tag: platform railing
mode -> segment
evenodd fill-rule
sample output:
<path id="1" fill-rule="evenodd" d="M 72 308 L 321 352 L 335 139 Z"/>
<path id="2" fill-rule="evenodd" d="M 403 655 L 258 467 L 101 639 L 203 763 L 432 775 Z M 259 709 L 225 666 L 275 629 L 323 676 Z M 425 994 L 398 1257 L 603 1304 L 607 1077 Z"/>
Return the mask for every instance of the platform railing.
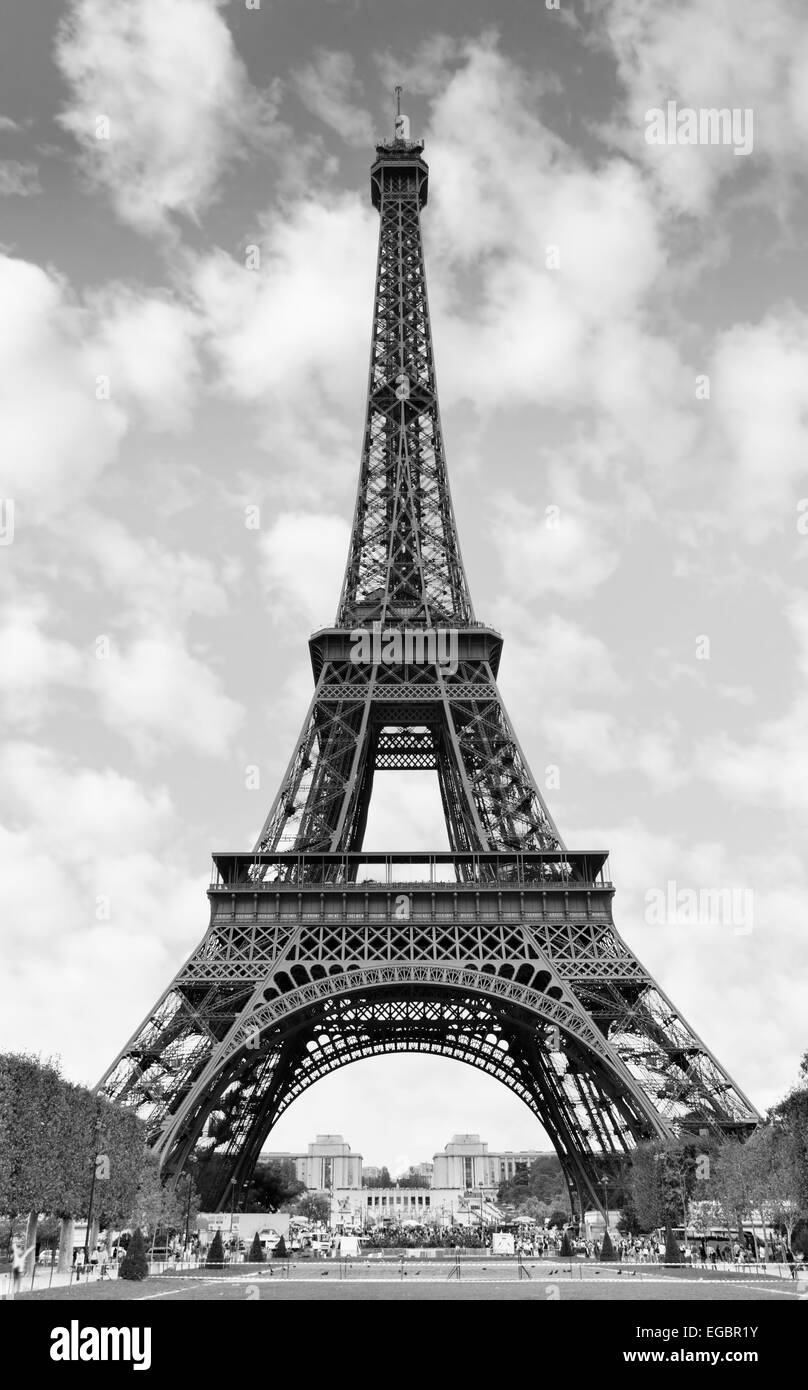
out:
<path id="1" fill-rule="evenodd" d="M 611 889 L 606 851 L 499 852 L 427 853 L 422 851 L 378 853 L 364 852 L 346 853 L 297 852 L 215 853 L 210 891 L 250 891 L 309 888 L 320 885 L 325 889 L 366 890 L 374 888 L 427 888 L 438 892 L 477 889 L 488 892 L 507 889 L 558 890 L 590 888 L 602 891 Z"/>

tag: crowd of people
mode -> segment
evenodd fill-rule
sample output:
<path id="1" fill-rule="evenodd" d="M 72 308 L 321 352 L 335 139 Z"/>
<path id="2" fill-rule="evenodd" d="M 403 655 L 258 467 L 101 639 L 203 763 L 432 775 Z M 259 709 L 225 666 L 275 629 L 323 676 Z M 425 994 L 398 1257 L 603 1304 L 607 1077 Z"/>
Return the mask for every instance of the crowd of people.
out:
<path id="1" fill-rule="evenodd" d="M 362 1239 L 363 1250 L 430 1248 L 491 1250 L 492 1230 L 475 1226 L 419 1226 L 386 1224 L 371 1229 Z M 599 1261 L 602 1257 L 602 1241 L 584 1239 L 555 1228 L 548 1231 L 538 1227 L 525 1226 L 514 1231 L 514 1253 L 526 1258 L 562 1259 L 574 1257 Z M 684 1242 L 680 1248 L 682 1262 L 687 1266 L 707 1268 L 731 1265 L 737 1267 L 755 1263 L 754 1246 L 737 1241 L 706 1238 L 700 1241 Z M 634 1236 L 609 1233 L 614 1257 L 617 1262 L 635 1264 L 662 1264 L 666 1262 L 665 1240 L 656 1235 Z M 759 1250 L 759 1261 L 787 1263 L 796 1279 L 795 1256 L 782 1238 Z"/>
<path id="2" fill-rule="evenodd" d="M 410 1248 L 483 1249 L 490 1243 L 490 1235 L 484 1227 L 482 1233 L 479 1226 L 470 1227 L 455 1225 L 442 1227 L 435 1225 L 404 1226 L 395 1224 L 373 1227 L 368 1234 L 362 1238 L 363 1247 L 371 1249 Z"/>

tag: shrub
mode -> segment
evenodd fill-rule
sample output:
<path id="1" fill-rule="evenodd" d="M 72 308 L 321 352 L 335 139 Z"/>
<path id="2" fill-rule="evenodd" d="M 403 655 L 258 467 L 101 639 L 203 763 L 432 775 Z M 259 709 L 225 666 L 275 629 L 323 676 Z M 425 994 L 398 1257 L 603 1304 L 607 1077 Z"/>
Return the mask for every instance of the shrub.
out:
<path id="1" fill-rule="evenodd" d="M 148 1277 L 149 1267 L 144 1240 L 139 1228 L 136 1228 L 129 1239 L 125 1253 L 119 1269 L 119 1278 L 127 1280 L 142 1280 Z"/>
<path id="2" fill-rule="evenodd" d="M 260 1263 L 264 1261 L 264 1254 L 258 1231 L 256 1231 L 253 1238 L 249 1253 L 249 1261 L 255 1263 Z"/>
<path id="3" fill-rule="evenodd" d="M 217 1230 L 209 1249 L 206 1261 L 207 1266 L 224 1265 L 224 1252 L 221 1231 Z"/>
<path id="4" fill-rule="evenodd" d="M 283 1234 L 282 1233 L 273 1253 L 275 1258 L 288 1258 L 288 1251 Z"/>
<path id="5" fill-rule="evenodd" d="M 678 1265 L 682 1263 L 682 1252 L 673 1234 L 670 1223 L 666 1227 L 664 1263 Z"/>
<path id="6" fill-rule="evenodd" d="M 600 1251 L 600 1262 L 614 1261 L 616 1257 L 614 1249 L 609 1232 L 606 1229 Z"/>

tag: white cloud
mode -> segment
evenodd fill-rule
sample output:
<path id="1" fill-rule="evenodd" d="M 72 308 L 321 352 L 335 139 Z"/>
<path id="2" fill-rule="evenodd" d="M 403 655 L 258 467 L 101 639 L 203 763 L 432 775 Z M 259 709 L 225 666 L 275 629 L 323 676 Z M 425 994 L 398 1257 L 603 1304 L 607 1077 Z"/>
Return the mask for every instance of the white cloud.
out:
<path id="1" fill-rule="evenodd" d="M 140 411 L 148 426 L 160 430 L 183 430 L 191 423 L 200 369 L 196 351 L 196 338 L 202 328 L 191 309 L 172 300 L 139 295 L 124 287 L 111 287 L 93 298 L 92 309 L 98 323 L 95 348 L 97 370 L 110 378 L 110 395 L 130 410 Z"/>
<path id="2" fill-rule="evenodd" d="M 106 592 L 121 595 L 131 616 L 141 623 L 146 619 L 151 623 L 170 621 L 180 622 L 192 614 L 215 618 L 227 610 L 228 588 L 226 578 L 209 558 L 184 550 L 169 550 L 152 536 L 138 536 L 126 528 L 117 518 L 86 509 L 81 515 L 78 533 L 78 559 L 83 567 L 89 562 L 97 566 Z"/>
<path id="3" fill-rule="evenodd" d="M 595 506 L 576 493 L 571 481 L 562 477 L 560 468 L 547 483 L 545 511 L 530 507 L 513 495 L 502 491 L 490 498 L 491 536 L 498 550 L 506 584 L 511 591 L 533 599 L 549 594 L 575 598 L 590 594 L 614 572 L 620 562 L 614 535 L 610 533 L 604 509 Z"/>
<path id="4" fill-rule="evenodd" d="M 796 502 L 804 491 L 805 462 L 808 455 L 808 315 L 795 312 L 769 315 L 758 324 L 738 324 L 718 336 L 713 355 L 709 415 L 713 431 L 712 450 L 719 464 L 729 456 L 732 471 L 730 489 L 722 489 L 724 522 L 742 526 L 745 538 L 757 542 L 773 530 L 796 534 Z"/>
<path id="5" fill-rule="evenodd" d="M 377 215 L 355 197 L 319 200 L 304 198 L 285 208 L 283 217 L 269 218 L 260 244 L 261 268 L 253 271 L 221 251 L 197 262 L 192 286 L 205 324 L 208 345 L 220 372 L 222 388 L 238 399 L 258 403 L 266 421 L 262 441 L 272 467 L 273 487 L 293 484 L 293 492 L 316 508 L 319 494 L 349 488 L 355 476 L 361 440 L 361 402 L 366 383 L 368 338 L 372 307 L 374 252 L 378 231 Z"/>
<path id="6" fill-rule="evenodd" d="M 597 452 L 619 459 L 611 491 L 635 492 L 649 473 L 670 476 L 691 445 L 697 425 L 692 373 L 683 365 L 675 335 L 653 329 L 653 310 L 665 312 L 669 230 L 640 171 L 626 159 L 613 158 L 593 166 L 549 129 L 539 116 L 533 77 L 507 58 L 491 38 L 465 45 L 462 63 L 449 73 L 435 99 L 427 134 L 432 183 L 424 225 L 429 255 L 440 386 L 444 403 L 471 402 L 480 414 L 541 404 L 587 415 L 579 431 Z M 469 112 L 474 112 L 474 139 L 466 138 Z M 623 476 L 631 468 L 631 488 Z"/>
<path id="7" fill-rule="evenodd" d="M 377 60 L 381 81 L 386 90 L 392 91 L 396 85 L 402 85 L 405 93 L 404 107 L 410 94 L 434 96 L 445 88 L 452 69 L 462 58 L 466 48 L 466 42 L 445 32 L 435 31 L 417 45 L 411 54 L 403 53 L 399 47 L 394 52 L 388 49 L 378 55 Z"/>
<path id="8" fill-rule="evenodd" d="M 223 692 L 219 678 L 203 659 L 188 651 L 179 632 L 157 630 L 135 638 L 128 646 L 111 641 L 109 658 L 96 661 L 92 682 L 98 696 L 102 718 L 130 742 L 146 758 L 164 750 L 188 749 L 212 757 L 224 757 L 242 717 L 242 707 Z"/>
<path id="9" fill-rule="evenodd" d="M 731 0 L 684 0 L 675 6 L 661 6 L 653 0 L 610 0 L 594 16 L 617 59 L 619 76 L 625 90 L 627 111 L 617 137 L 632 157 L 642 159 L 675 209 L 705 214 L 721 185 L 750 173 L 774 172 L 779 195 L 788 194 L 792 171 L 802 167 L 808 127 L 805 75 L 808 70 L 808 39 L 800 0 Z M 681 107 L 752 109 L 754 120 L 754 153 L 737 158 L 727 146 L 648 145 L 644 140 L 646 111 L 664 107 L 670 98 Z"/>
<path id="10" fill-rule="evenodd" d="M 317 402 L 312 390 L 322 391 L 330 404 L 336 405 L 346 387 L 356 388 L 356 367 L 366 359 L 372 306 L 374 250 L 378 234 L 377 215 L 353 196 L 330 200 L 303 199 L 268 221 L 260 247 L 261 267 L 254 271 L 221 252 L 198 262 L 193 285 L 226 385 L 238 398 L 254 400 L 271 391 L 274 402 L 291 391 L 294 405 Z"/>
<path id="11" fill-rule="evenodd" d="M 82 665 L 79 653 L 72 645 L 53 633 L 44 630 L 49 615 L 48 606 L 43 596 L 28 595 L 12 598 L 0 612 L 0 693 L 6 720 L 28 725 L 36 721 L 54 698 L 54 686 L 75 685 L 80 678 Z"/>
<path id="12" fill-rule="evenodd" d="M 669 790 L 683 785 L 692 774 L 683 764 L 678 745 L 679 729 L 672 719 L 643 720 L 600 709 L 575 707 L 564 710 L 550 710 L 540 718 L 553 762 L 559 764 L 563 781 L 572 776 L 591 775 L 615 778 L 623 773 L 640 773 L 657 789 Z"/>
<path id="13" fill-rule="evenodd" d="M 802 929 L 806 891 L 805 867 L 795 849 L 770 842 L 750 852 L 734 852 L 728 843 L 655 830 L 635 821 L 611 823 L 581 829 L 570 844 L 609 846 L 612 878 L 617 890 L 614 906 L 615 924 L 663 989 L 759 1109 L 771 1105 L 793 1080 L 804 1044 L 802 999 L 808 952 Z M 649 925 L 645 920 L 648 890 L 667 894 L 671 882 L 677 889 L 708 890 L 744 889 L 752 893 L 751 932 L 733 930 L 733 923 L 703 921 L 689 925 Z M 785 969 L 776 968 L 774 962 L 788 962 Z"/>
<path id="14" fill-rule="evenodd" d="M 262 537 L 263 571 L 269 595 L 274 604 L 273 617 L 282 626 L 286 620 L 293 631 L 299 632 L 301 619 L 313 630 L 332 625 L 347 557 L 350 529 L 345 518 L 325 514 L 284 513 L 278 516 L 267 535 Z"/>
<path id="15" fill-rule="evenodd" d="M 436 772 L 382 772 L 375 774 L 364 842 L 364 849 L 384 851 L 422 849 L 434 852 L 449 848 L 447 827 Z"/>
<path id="16" fill-rule="evenodd" d="M 272 113 L 252 89 L 217 0 L 121 0 L 112 7 L 103 0 L 74 0 L 57 38 L 55 58 L 71 89 L 71 101 L 59 119 L 79 143 L 86 166 L 95 182 L 107 188 L 118 216 L 146 234 L 167 228 L 171 214 L 182 213 L 193 219 L 210 203 L 230 162 L 243 157 L 259 136 Z M 110 122 L 109 139 L 98 138 L 97 121 L 104 116 Z"/>
<path id="17" fill-rule="evenodd" d="M 94 363 L 80 315 L 65 285 L 37 266 L 0 255 L 0 297 L 4 306 L 0 343 L 0 458 L 2 462 L 2 493 L 22 503 L 21 528 L 29 516 L 48 516 L 76 499 L 114 459 L 127 426 L 126 414 L 114 400 L 97 400 Z"/>
<path id="18" fill-rule="evenodd" d="M 178 832 L 176 813 L 163 786 L 149 791 L 111 769 L 94 770 L 31 744 L 10 744 L 0 754 L 0 871 L 4 916 L 0 961 L 6 996 L 0 1020 L 0 1048 L 19 1048 L 23 1039 L 45 1055 L 63 1054 L 68 1073 L 93 1084 L 205 928 L 203 884 L 178 865 L 164 862 L 165 842 Z"/>
<path id="19" fill-rule="evenodd" d="M 572 699 L 611 696 L 624 692 L 625 682 L 615 667 L 611 652 L 602 640 L 571 620 L 554 613 L 537 615 L 518 601 L 505 596 L 496 603 L 497 623 L 506 638 L 503 666 L 511 699 L 525 705 L 525 720 L 534 718 L 536 709 L 567 709 Z"/>
<path id="20" fill-rule="evenodd" d="M 800 819 L 808 815 L 808 680 L 808 599 L 801 593 L 791 598 L 784 609 L 794 637 L 798 688 L 785 712 L 777 717 L 764 720 L 748 730 L 742 742 L 723 733 L 701 740 L 696 751 L 696 764 L 703 778 L 717 786 L 729 801 L 755 807 L 779 808 Z"/>
<path id="21" fill-rule="evenodd" d="M 346 52 L 321 50 L 316 53 L 314 60 L 294 74 L 293 81 L 297 92 L 307 109 L 339 134 L 348 143 L 369 149 L 373 145 L 374 133 L 370 115 L 356 100 L 361 87 L 356 79 L 354 59 Z"/>
<path id="22" fill-rule="evenodd" d="M 34 163 L 8 159 L 0 160 L 0 196 L 28 196 L 41 192 L 37 167 Z"/>
<path id="23" fill-rule="evenodd" d="M 0 451 L 3 495 L 14 498 L 20 507 L 20 530 L 29 519 L 52 519 L 61 511 L 75 507 L 117 457 L 122 440 L 138 421 L 155 429 L 182 430 L 189 425 L 198 382 L 196 343 L 198 324 L 191 309 L 117 285 L 79 302 L 65 280 L 31 263 L 0 255 L 0 297 L 5 305 L 0 336 Z"/>
<path id="24" fill-rule="evenodd" d="M 100 855 L 117 854 L 122 846 L 136 841 L 143 851 L 159 848 L 167 820 L 172 813 L 170 800 L 165 787 L 148 794 L 138 784 L 109 768 L 100 771 L 78 765 L 75 761 L 30 743 L 16 743 L 8 746 L 2 755 L 3 781 L 9 814 L 8 825 L 14 829 L 23 819 L 32 832 L 48 828 L 47 844 L 60 855 L 67 854 L 73 844 L 80 843 L 85 854 L 89 849 Z"/>

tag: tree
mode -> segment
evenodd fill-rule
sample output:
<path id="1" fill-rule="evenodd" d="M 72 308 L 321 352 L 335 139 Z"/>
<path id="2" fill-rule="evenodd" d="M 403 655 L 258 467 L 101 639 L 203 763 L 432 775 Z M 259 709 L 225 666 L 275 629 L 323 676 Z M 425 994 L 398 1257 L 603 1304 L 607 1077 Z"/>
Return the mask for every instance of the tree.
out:
<path id="1" fill-rule="evenodd" d="M 148 1152 L 142 1155 L 135 1197 L 128 1216 L 132 1223 L 143 1227 L 153 1238 L 160 1229 L 168 1233 L 184 1229 L 186 1207 L 179 1191 L 172 1191 L 161 1179 L 159 1161 L 154 1154 Z"/>
<path id="2" fill-rule="evenodd" d="M 713 1200 L 691 1200 L 688 1207 L 689 1219 L 689 1225 L 694 1229 L 696 1233 L 704 1237 L 712 1230 L 724 1224 L 724 1217 L 720 1201 Z"/>
<path id="3" fill-rule="evenodd" d="M 789 1173 L 788 1186 L 793 1186 L 795 1190 L 792 1195 L 797 1201 L 802 1212 L 808 1215 L 808 1051 L 800 1062 L 800 1084 L 792 1088 L 781 1102 L 773 1108 L 768 1117 L 782 1138 L 778 1154 L 778 1163 L 788 1165 Z"/>
<path id="4" fill-rule="evenodd" d="M 113 1105 L 85 1088 L 64 1081 L 56 1063 L 20 1054 L 4 1054 L 0 1056 L 0 1131 L 4 1138 L 0 1150 L 0 1209 L 13 1213 L 32 1209 L 61 1216 L 86 1213 L 94 1166 L 96 1170 L 96 1199 L 113 1221 L 126 1217 L 130 1210 L 145 1141 L 146 1128 L 130 1109 Z"/>
<path id="5" fill-rule="evenodd" d="M 329 1197 L 324 1194 L 305 1192 L 294 1202 L 292 1209 L 295 1214 L 301 1215 L 312 1221 L 328 1223 L 331 1212 L 331 1203 Z"/>
<path id="6" fill-rule="evenodd" d="M 529 1217 L 538 1222 L 544 1222 L 544 1220 L 549 1214 L 549 1209 L 546 1204 L 540 1201 L 535 1196 L 529 1196 L 520 1208 L 520 1213 L 524 1216 Z M 563 1220 L 568 1219 L 564 1216 Z"/>
<path id="7" fill-rule="evenodd" d="M 394 1186 L 392 1181 L 388 1168 L 384 1165 L 380 1170 L 378 1177 L 367 1177 L 363 1179 L 363 1184 L 368 1188 L 388 1188 Z"/>
<path id="8" fill-rule="evenodd" d="M 568 1232 L 565 1230 L 562 1235 L 560 1247 L 560 1255 L 563 1257 L 571 1257 L 573 1252 Z"/>
<path id="9" fill-rule="evenodd" d="M 411 1165 L 406 1174 L 396 1179 L 396 1186 L 403 1189 L 422 1188 L 429 1185 L 428 1180 Z"/>
<path id="10" fill-rule="evenodd" d="M 617 1229 L 623 1235 L 629 1235 L 634 1236 L 640 1233 L 640 1223 L 633 1205 L 633 1201 L 629 1199 L 623 1208 L 622 1213 L 617 1223 Z"/>
<path id="11" fill-rule="evenodd" d="M 792 1250 L 795 1254 L 802 1254 L 808 1260 L 808 1220 L 802 1219 L 797 1224 L 792 1233 L 790 1242 Z"/>
<path id="12" fill-rule="evenodd" d="M 670 1223 L 666 1225 L 664 1264 L 681 1265 L 682 1261 L 682 1252 L 673 1234 Z"/>
<path id="13" fill-rule="evenodd" d="M 287 1159 L 260 1160 L 253 1173 L 247 1196 L 247 1201 L 249 1205 L 261 1211 L 276 1212 L 299 1196 L 305 1189 L 305 1185 L 297 1179 L 294 1163 Z"/>
<path id="14" fill-rule="evenodd" d="M 719 1202 L 726 1226 L 737 1229 L 742 1244 L 744 1222 L 752 1212 L 747 1187 L 747 1173 L 743 1150 L 744 1146 L 738 1139 L 728 1138 L 721 1145 L 712 1161 L 709 1185 L 711 1191 Z"/>
<path id="15" fill-rule="evenodd" d="M 149 1268 L 144 1239 L 139 1228 L 136 1227 L 132 1234 L 119 1270 L 119 1279 L 140 1281 L 148 1277 Z"/>
<path id="16" fill-rule="evenodd" d="M 176 1196 L 181 1216 L 181 1227 L 176 1228 L 181 1231 L 184 1240 L 187 1228 L 189 1237 L 196 1228 L 201 1207 L 199 1194 L 192 1171 L 188 1168 L 182 1175 L 177 1185 Z"/>
<path id="17" fill-rule="evenodd" d="M 221 1231 L 217 1229 L 209 1249 L 206 1261 L 206 1266 L 222 1266 L 224 1263 L 224 1252 Z"/>
<path id="18" fill-rule="evenodd" d="M 670 1142 L 655 1140 L 639 1144 L 634 1151 L 629 1182 L 629 1198 L 641 1230 L 649 1231 L 667 1225 L 686 1225 L 688 1201 L 695 1191 L 697 1182 L 697 1147 L 694 1143 L 681 1140 Z M 705 1145 L 699 1147 L 700 1154 Z"/>
<path id="19" fill-rule="evenodd" d="M 571 1211 L 561 1166 L 557 1154 L 541 1154 L 527 1166 L 518 1167 L 513 1176 L 499 1183 L 497 1204 L 513 1206 L 520 1214 L 526 1214 L 526 1204 L 537 1201 L 549 1210 L 561 1209 L 563 1223 L 570 1219 Z"/>
<path id="20" fill-rule="evenodd" d="M 605 1262 L 614 1261 L 616 1257 L 613 1244 L 608 1230 L 605 1230 L 600 1252 L 600 1258 L 601 1262 Z"/>
<path id="21" fill-rule="evenodd" d="M 249 1261 L 255 1263 L 260 1263 L 264 1262 L 264 1254 L 260 1239 L 259 1233 L 256 1229 L 249 1252 Z"/>
<path id="22" fill-rule="evenodd" d="M 288 1251 L 283 1234 L 281 1234 L 280 1238 L 274 1249 L 274 1258 L 288 1258 Z"/>
<path id="23" fill-rule="evenodd" d="M 0 1063 L 0 1207 L 11 1215 L 28 1214 L 25 1244 L 33 1262 L 39 1212 L 61 1218 L 63 1226 L 59 1265 L 66 1267 L 73 1241 L 72 1218 L 88 1214 L 91 1190 L 93 1194 L 93 1219 L 100 1224 L 125 1219 L 131 1208 L 145 1141 L 145 1127 L 131 1110 L 112 1104 L 85 1088 L 65 1082 L 56 1063 L 21 1054 L 1 1054 Z"/>

